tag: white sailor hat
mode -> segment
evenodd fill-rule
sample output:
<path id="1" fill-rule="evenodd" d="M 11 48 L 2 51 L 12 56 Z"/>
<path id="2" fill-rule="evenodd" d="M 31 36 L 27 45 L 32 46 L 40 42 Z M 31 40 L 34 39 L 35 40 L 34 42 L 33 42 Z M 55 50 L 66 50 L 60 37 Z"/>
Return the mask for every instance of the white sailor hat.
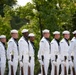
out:
<path id="1" fill-rule="evenodd" d="M 47 29 L 46 29 L 42 31 L 43 33 L 47 33 L 51 32 Z"/>
<path id="2" fill-rule="evenodd" d="M 34 37 L 36 35 L 32 33 L 31 34 L 30 32 L 29 37 Z"/>
<path id="3" fill-rule="evenodd" d="M 54 36 L 56 34 L 60 34 L 60 32 L 58 31 L 53 32 Z"/>
<path id="4" fill-rule="evenodd" d="M 0 39 L 5 38 L 7 37 L 5 35 L 1 35 L 0 38 Z"/>
<path id="5" fill-rule="evenodd" d="M 76 30 L 73 32 L 71 33 L 76 34 Z"/>
<path id="6" fill-rule="evenodd" d="M 13 31 L 12 29 L 10 33 L 17 33 L 19 32 L 15 29 L 13 29 Z"/>
<path id="7" fill-rule="evenodd" d="M 26 29 L 24 29 L 20 32 L 25 33 L 29 31 Z"/>
<path id="8" fill-rule="evenodd" d="M 67 31 L 63 31 L 62 34 L 70 34 L 70 32 L 66 30 Z"/>

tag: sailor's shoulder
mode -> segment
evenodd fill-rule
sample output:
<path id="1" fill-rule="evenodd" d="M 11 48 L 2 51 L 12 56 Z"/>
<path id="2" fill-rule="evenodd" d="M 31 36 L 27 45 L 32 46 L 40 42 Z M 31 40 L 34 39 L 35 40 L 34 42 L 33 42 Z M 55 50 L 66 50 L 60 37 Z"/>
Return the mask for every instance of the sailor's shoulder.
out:
<path id="1" fill-rule="evenodd" d="M 51 42 L 51 44 L 57 43 L 56 42 L 56 40 L 54 38 Z"/>
<path id="2" fill-rule="evenodd" d="M 64 43 L 65 41 L 63 38 L 60 42 L 60 43 Z"/>
<path id="3" fill-rule="evenodd" d="M 40 42 L 45 42 L 46 41 L 45 38 L 42 38 Z"/>
<path id="4" fill-rule="evenodd" d="M 10 43 L 14 42 L 12 38 L 10 39 L 9 39 L 8 43 Z"/>

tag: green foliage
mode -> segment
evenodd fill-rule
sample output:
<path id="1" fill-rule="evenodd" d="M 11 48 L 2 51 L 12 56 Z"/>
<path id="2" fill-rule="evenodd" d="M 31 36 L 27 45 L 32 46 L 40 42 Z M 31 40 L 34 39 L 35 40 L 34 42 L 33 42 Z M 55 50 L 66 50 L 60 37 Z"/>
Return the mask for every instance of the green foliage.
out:
<path id="1" fill-rule="evenodd" d="M 39 13 L 39 16 L 37 17 L 41 17 L 38 19 L 41 19 L 41 25 L 43 26 L 41 26 L 43 29 L 46 28 L 50 29 L 51 33 L 52 32 L 55 30 L 61 30 L 68 29 L 68 31 L 71 26 L 72 26 L 71 19 L 72 14 L 74 14 L 75 10 L 76 9 L 74 3 L 75 5 L 75 3 L 69 0 L 62 0 L 64 1 L 58 0 L 53 0 L 55 1 L 51 0 L 41 0 L 43 1 L 39 0 L 33 0 L 34 3 L 36 7 L 36 9 Z"/>
<path id="2" fill-rule="evenodd" d="M 35 55 L 36 59 L 36 63 L 35 68 L 36 68 L 35 73 L 35 75 L 37 75 L 38 72 L 40 67 L 38 61 L 37 62 L 37 57 L 38 47 L 39 41 L 42 35 L 42 30 L 46 28 L 50 30 L 51 34 L 52 34 L 53 31 L 57 30 L 61 31 L 66 30 L 72 31 L 75 29 L 73 28 L 74 26 L 72 22 L 72 17 L 76 10 L 75 6 L 76 8 L 75 2 L 73 2 L 69 0 L 68 1 L 66 0 L 61 1 L 63 0 L 57 0 L 59 1 L 55 0 L 54 1 L 52 0 L 33 0 L 33 4 L 28 3 L 26 6 L 22 7 L 19 8 L 18 12 L 20 16 L 20 17 L 25 18 L 27 18 L 29 21 L 29 23 L 24 25 L 20 30 L 23 30 L 21 29 L 26 28 L 30 30 L 30 32 L 34 32 L 36 35 L 36 39 L 35 43 L 36 47 L 36 53 L 35 51 L 36 57 Z M 52 36 L 51 38 L 53 38 Z M 72 28 L 74 29 L 71 29 Z"/>
<path id="3" fill-rule="evenodd" d="M 48 29 L 50 30 L 51 34 L 52 35 L 52 32 L 56 30 L 58 30 L 62 32 L 64 30 L 68 30 L 72 32 L 72 31 L 76 29 L 75 25 L 76 27 L 76 1 L 74 0 L 31 0 L 33 1 L 32 5 L 31 3 L 27 3 L 25 6 L 16 8 L 15 9 L 11 7 L 14 3 L 15 5 L 15 0 L 1 0 L 0 3 L 0 15 L 1 13 L 0 20 L 0 35 L 3 34 L 7 35 L 8 40 L 10 36 L 9 33 L 10 35 L 10 30 L 13 29 L 18 29 L 19 31 L 19 39 L 22 36 L 21 31 L 21 30 L 25 28 L 29 29 L 29 33 L 32 32 L 34 33 L 36 37 L 35 40 L 36 38 L 35 43 L 35 59 L 36 57 L 35 62 L 36 60 L 35 67 L 35 75 L 37 75 L 39 71 L 40 67 L 39 63 L 37 59 L 37 55 L 39 47 L 39 42 L 42 36 L 42 30 L 47 28 Z M 50 39 L 54 38 L 51 35 L 51 38 Z M 4 17 L 1 17 L 2 16 Z"/>
<path id="4" fill-rule="evenodd" d="M 10 32 L 10 28 L 11 30 L 9 19 L 7 17 L 3 17 L 3 19 L 0 15 L 0 35 L 2 35 L 2 34 L 7 36 L 7 40 L 10 36 L 9 37 Z"/>
<path id="5" fill-rule="evenodd" d="M 3 16 L 4 16 L 4 11 L 3 13 L 5 6 L 6 5 L 11 6 L 11 7 L 16 4 L 16 0 L 0 0 L 0 15 Z"/>
<path id="6" fill-rule="evenodd" d="M 76 30 L 76 11 L 75 13 L 72 17 L 72 21 L 73 25 L 72 27 L 72 31 L 75 30 Z"/>

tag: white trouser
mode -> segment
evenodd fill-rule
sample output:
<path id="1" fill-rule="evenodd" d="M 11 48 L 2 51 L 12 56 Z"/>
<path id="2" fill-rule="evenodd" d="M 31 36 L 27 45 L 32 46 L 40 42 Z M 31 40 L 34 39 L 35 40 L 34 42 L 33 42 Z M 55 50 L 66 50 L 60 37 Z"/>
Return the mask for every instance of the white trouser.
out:
<path id="1" fill-rule="evenodd" d="M 57 75 L 59 75 L 60 68 L 61 60 L 57 60 Z"/>
<path id="2" fill-rule="evenodd" d="M 24 75 L 28 75 L 28 68 L 29 64 L 28 60 L 23 60 L 23 69 Z"/>
<path id="3" fill-rule="evenodd" d="M 9 61 L 11 62 L 8 61 L 9 69 L 9 74 L 7 75 L 11 75 L 11 66 L 13 66 L 14 75 L 16 75 L 18 64 L 18 60 L 13 60 L 13 62 Z"/>
<path id="4" fill-rule="evenodd" d="M 75 73 L 76 75 L 76 58 L 74 56 L 74 63 Z"/>
<path id="5" fill-rule="evenodd" d="M 44 57 L 44 65 L 45 75 L 49 74 L 48 73 L 49 61 L 49 59 L 45 59 Z"/>
<path id="6" fill-rule="evenodd" d="M 45 61 L 45 58 L 43 63 L 42 59 L 40 63 L 41 67 L 41 75 L 43 75 L 42 69 L 42 65 L 44 65 L 44 67 L 45 75 L 49 74 L 48 73 L 49 61 L 47 58 Z"/>
<path id="7" fill-rule="evenodd" d="M 5 72 L 6 62 L 5 60 L 1 61 L 0 60 L 0 65 L 1 75 L 4 75 Z"/>
<path id="8" fill-rule="evenodd" d="M 70 67 L 71 73 L 71 75 L 73 75 L 72 67 L 74 67 L 74 65 L 72 61 L 69 61 L 68 64 L 68 70 Z"/>
<path id="9" fill-rule="evenodd" d="M 48 54 L 44 54 L 46 55 L 41 55 L 44 56 L 43 62 L 42 59 L 42 58 L 37 57 L 40 59 L 42 60 L 40 60 L 39 60 L 41 67 L 41 75 L 43 75 L 42 72 L 42 65 L 44 65 L 44 67 L 45 75 L 49 74 L 48 73 L 48 69 L 49 65 L 50 55 Z M 42 56 L 40 56 L 40 57 L 41 57 Z"/>
<path id="10" fill-rule="evenodd" d="M 21 69 L 23 66 L 23 62 L 21 61 L 19 61 L 20 65 L 20 74 L 18 75 L 21 75 L 22 71 L 21 73 Z"/>
<path id="11" fill-rule="evenodd" d="M 51 75 L 56 75 L 53 73 L 55 73 L 54 69 L 55 71 L 55 66 L 57 66 L 55 61 L 51 62 L 52 64 L 52 66 Z"/>
<path id="12" fill-rule="evenodd" d="M 34 61 L 34 57 L 31 57 L 30 65 L 31 71 L 31 75 L 34 75 L 34 64 L 35 66 Z"/>
<path id="13" fill-rule="evenodd" d="M 68 70 L 70 67 L 71 73 L 71 75 L 73 75 L 73 69 L 72 69 L 74 66 L 75 72 L 76 74 L 76 63 L 75 59 L 73 60 L 72 61 L 71 57 L 69 57 L 70 62 L 69 60 L 68 62 L 67 66 L 68 64 Z M 74 57 L 74 56 L 73 55 L 73 57 Z"/>
<path id="14" fill-rule="evenodd" d="M 65 67 L 64 69 L 65 66 L 66 68 L 67 75 L 68 75 L 68 68 L 69 70 L 68 62 L 66 61 L 67 62 L 63 61 L 61 63 L 62 72 L 61 70 L 61 75 L 62 75 L 66 74 L 64 72 Z"/>
<path id="15" fill-rule="evenodd" d="M 58 62 L 53 61 L 52 64 L 52 68 L 51 75 L 55 75 L 55 65 L 57 68 L 57 75 L 59 75 L 59 67 L 60 63 Z"/>

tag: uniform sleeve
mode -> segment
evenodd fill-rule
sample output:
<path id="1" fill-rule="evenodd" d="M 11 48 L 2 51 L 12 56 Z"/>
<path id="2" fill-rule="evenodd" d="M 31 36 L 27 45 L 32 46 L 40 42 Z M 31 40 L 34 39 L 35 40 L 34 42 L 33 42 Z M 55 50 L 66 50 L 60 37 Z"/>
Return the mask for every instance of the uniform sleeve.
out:
<path id="1" fill-rule="evenodd" d="M 60 42 L 60 60 L 64 60 L 64 57 L 63 54 L 64 56 L 63 51 L 65 50 L 64 43 L 62 42 Z"/>
<path id="2" fill-rule="evenodd" d="M 68 50 L 68 55 L 71 56 L 71 54 L 74 49 L 75 45 L 74 46 L 74 42 L 73 40 L 70 44 L 70 46 Z"/>
<path id="3" fill-rule="evenodd" d="M 55 48 L 55 44 L 53 43 L 51 43 L 51 53 L 54 54 Z"/>
<path id="4" fill-rule="evenodd" d="M 11 40 L 9 43 L 8 41 L 7 53 L 7 59 L 10 60 L 11 60 L 11 51 L 12 53 L 13 42 Z"/>
<path id="5" fill-rule="evenodd" d="M 65 49 L 64 44 L 63 42 L 60 42 L 60 53 L 63 54 L 63 51 L 65 50 L 64 47 Z"/>
<path id="6" fill-rule="evenodd" d="M 5 50 L 0 46 L 1 57 L 5 57 Z"/>
<path id="7" fill-rule="evenodd" d="M 52 41 L 51 43 L 51 60 L 55 60 L 55 54 L 54 56 L 55 49 L 55 45 Z"/>
<path id="8" fill-rule="evenodd" d="M 29 54 L 30 52 L 30 56 L 34 56 L 34 49 L 31 43 L 29 41 L 29 46 L 30 51 Z"/>
<path id="9" fill-rule="evenodd" d="M 28 49 L 27 51 L 28 47 L 27 47 L 25 42 L 23 41 L 25 40 L 20 40 L 19 43 L 19 60 L 22 60 L 22 55 L 24 55 L 24 51 L 25 49 L 27 53 Z M 26 54 L 25 53 L 25 55 L 26 55 Z"/>
<path id="10" fill-rule="evenodd" d="M 44 55 L 44 51 L 47 50 L 46 47 L 45 42 L 43 41 L 41 41 L 39 45 L 39 49 L 38 53 L 39 59 L 41 59 L 41 55 Z"/>

